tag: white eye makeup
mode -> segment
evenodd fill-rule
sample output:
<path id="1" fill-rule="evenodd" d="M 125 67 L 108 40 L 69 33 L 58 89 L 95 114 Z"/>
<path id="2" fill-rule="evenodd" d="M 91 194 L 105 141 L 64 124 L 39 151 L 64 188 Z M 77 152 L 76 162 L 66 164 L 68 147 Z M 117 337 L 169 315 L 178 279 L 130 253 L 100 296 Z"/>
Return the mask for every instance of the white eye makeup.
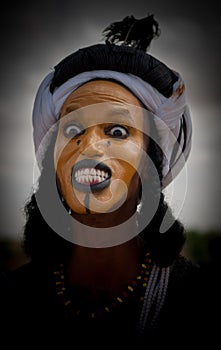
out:
<path id="1" fill-rule="evenodd" d="M 71 139 L 84 133 L 85 131 L 85 129 L 83 127 L 76 124 L 68 124 L 63 127 L 63 132 L 64 136 L 70 139 Z"/>

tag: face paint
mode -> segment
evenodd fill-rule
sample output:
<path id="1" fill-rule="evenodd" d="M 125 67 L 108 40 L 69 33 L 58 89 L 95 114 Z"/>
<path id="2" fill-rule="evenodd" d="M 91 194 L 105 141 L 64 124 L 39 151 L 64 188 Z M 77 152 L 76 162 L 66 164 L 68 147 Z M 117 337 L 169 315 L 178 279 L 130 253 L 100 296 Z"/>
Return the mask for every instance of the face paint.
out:
<path id="1" fill-rule="evenodd" d="M 127 201 L 137 202 L 140 182 L 136 171 L 140 164 L 144 145 L 142 129 L 143 125 L 143 114 L 140 102 L 127 89 L 116 83 L 108 81 L 92 81 L 81 86 L 68 97 L 62 108 L 58 134 L 55 147 L 55 165 L 62 195 L 72 211 L 78 214 L 107 212 L 112 211 L 127 195 Z M 75 137 L 81 136 L 81 140 L 75 141 Z"/>
<path id="2" fill-rule="evenodd" d="M 90 214 L 89 203 L 89 193 L 87 193 L 85 197 L 84 202 L 86 210 L 86 213 L 89 214 Z"/>

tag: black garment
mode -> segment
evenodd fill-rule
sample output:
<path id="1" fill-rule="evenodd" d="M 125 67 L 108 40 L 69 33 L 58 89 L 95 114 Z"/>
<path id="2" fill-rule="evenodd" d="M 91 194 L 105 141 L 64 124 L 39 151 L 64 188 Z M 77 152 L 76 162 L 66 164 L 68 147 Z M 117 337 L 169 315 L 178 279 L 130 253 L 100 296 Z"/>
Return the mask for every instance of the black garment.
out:
<path id="1" fill-rule="evenodd" d="M 1 294 L 0 303 L 1 307 L 2 333 L 1 338 L 5 338 L 8 348 L 16 338 L 16 346 L 22 345 L 27 335 L 31 338 L 34 345 L 47 344 L 53 346 L 62 343 L 62 349 L 68 348 L 70 343 L 74 340 L 79 344 L 78 349 L 87 346 L 106 349 L 120 346 L 124 347 L 143 348 L 145 344 L 151 344 L 169 346 L 198 345 L 209 339 L 212 343 L 215 338 L 215 330 L 212 322 L 210 308 L 213 304 L 210 298 L 210 290 L 205 288 L 204 275 L 200 268 L 181 255 L 172 268 L 166 299 L 155 332 L 151 333 L 147 330 L 145 339 L 140 345 L 135 342 L 135 333 L 137 321 L 133 312 L 127 309 L 109 317 L 97 321 L 84 322 L 76 320 L 72 322 L 64 318 L 63 307 L 59 302 L 53 286 L 44 267 L 36 267 L 33 263 L 29 263 L 11 272 L 2 274 L 0 282 L 1 288 Z"/>

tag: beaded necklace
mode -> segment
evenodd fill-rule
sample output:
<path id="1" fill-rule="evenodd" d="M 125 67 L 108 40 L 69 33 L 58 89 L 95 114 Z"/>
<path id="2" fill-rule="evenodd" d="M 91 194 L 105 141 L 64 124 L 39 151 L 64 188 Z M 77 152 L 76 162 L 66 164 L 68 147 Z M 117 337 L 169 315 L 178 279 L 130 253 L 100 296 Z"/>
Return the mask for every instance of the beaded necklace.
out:
<path id="1" fill-rule="evenodd" d="M 132 281 L 122 293 L 115 298 L 108 304 L 104 305 L 97 310 L 92 310 L 87 312 L 87 318 L 91 320 L 101 318 L 101 317 L 110 313 L 116 309 L 121 305 L 123 305 L 130 299 L 130 295 L 134 295 L 136 290 L 137 294 L 139 289 L 140 291 L 139 301 L 143 303 L 145 290 L 149 279 L 150 272 L 152 267 L 152 263 L 150 254 L 149 252 L 145 254 L 144 261 L 141 263 L 138 274 L 135 280 Z M 85 316 L 85 311 L 82 310 L 75 305 L 68 292 L 65 281 L 64 264 L 60 263 L 58 267 L 53 273 L 56 290 L 56 294 L 59 299 L 64 307 L 66 312 L 66 317 L 70 317 L 74 318 L 81 317 Z"/>

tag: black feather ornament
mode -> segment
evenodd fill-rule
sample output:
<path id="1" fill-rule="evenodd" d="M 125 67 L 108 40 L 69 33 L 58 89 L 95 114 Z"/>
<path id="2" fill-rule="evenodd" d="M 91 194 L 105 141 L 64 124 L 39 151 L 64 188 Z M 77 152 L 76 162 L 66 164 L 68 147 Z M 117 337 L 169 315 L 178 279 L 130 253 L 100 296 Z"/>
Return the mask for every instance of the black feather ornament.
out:
<path id="1" fill-rule="evenodd" d="M 154 18 L 154 14 L 149 14 L 145 17 L 140 19 L 136 19 L 133 15 L 127 16 L 121 21 L 114 22 L 105 28 L 102 33 L 105 40 L 107 44 L 117 44 L 129 46 L 145 51 L 149 48 L 151 42 L 154 37 L 159 37 L 160 33 L 159 24 Z"/>

